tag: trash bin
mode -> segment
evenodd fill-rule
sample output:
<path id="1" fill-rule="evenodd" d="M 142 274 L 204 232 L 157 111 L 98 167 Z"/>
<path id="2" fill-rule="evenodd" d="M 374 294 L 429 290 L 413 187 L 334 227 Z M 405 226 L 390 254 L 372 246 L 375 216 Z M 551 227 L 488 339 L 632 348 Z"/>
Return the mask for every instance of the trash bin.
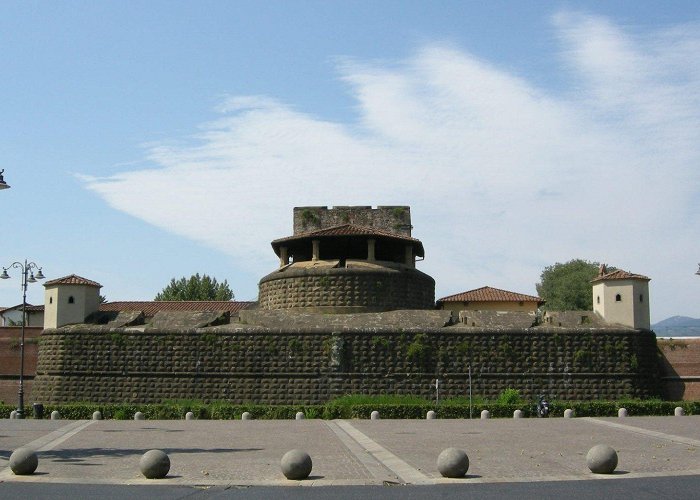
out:
<path id="1" fill-rule="evenodd" d="M 34 403 L 33 406 L 33 415 L 35 419 L 43 419 L 44 411 L 44 405 L 39 403 Z"/>

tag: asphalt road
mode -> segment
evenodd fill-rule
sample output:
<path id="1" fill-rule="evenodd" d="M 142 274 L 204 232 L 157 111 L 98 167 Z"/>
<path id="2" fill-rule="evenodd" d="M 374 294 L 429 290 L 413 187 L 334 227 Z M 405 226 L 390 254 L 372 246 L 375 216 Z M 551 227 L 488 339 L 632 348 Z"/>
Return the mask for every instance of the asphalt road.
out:
<path id="1" fill-rule="evenodd" d="M 437 499 L 478 499 L 482 500 L 501 499 L 560 499 L 572 498 L 583 500 L 615 499 L 619 498 L 640 500 L 651 499 L 656 500 L 670 498 L 691 499 L 700 497 L 700 476 L 666 477 L 584 481 L 489 483 L 419 486 L 344 486 L 308 488 L 304 487 L 201 487 L 169 486 L 111 485 L 32 483 L 0 482 L 0 499 L 80 499 L 121 500 L 127 498 L 161 499 L 238 498 L 267 500 L 286 499 L 324 500 L 331 498 L 335 500 L 357 500 L 371 498 L 406 500 Z"/>

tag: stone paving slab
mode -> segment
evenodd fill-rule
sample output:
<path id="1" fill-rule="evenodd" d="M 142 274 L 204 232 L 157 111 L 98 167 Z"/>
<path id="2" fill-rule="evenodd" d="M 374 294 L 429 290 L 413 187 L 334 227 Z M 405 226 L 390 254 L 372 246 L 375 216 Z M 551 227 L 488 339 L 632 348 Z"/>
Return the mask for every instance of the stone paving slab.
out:
<path id="1" fill-rule="evenodd" d="M 444 448 L 452 446 L 464 449 L 470 458 L 469 476 L 486 480 L 537 480 L 562 478 L 573 479 L 586 479 L 592 477 L 585 464 L 585 455 L 594 444 L 605 443 L 617 450 L 619 458 L 618 471 L 632 473 L 690 473 L 700 471 L 700 448 L 604 426 L 580 419 L 493 419 L 489 420 L 404 420 L 400 421 L 366 420 L 352 421 L 356 428 L 432 478 L 440 478 L 435 459 Z M 685 425 L 692 426 L 696 422 L 686 421 Z"/>
<path id="2" fill-rule="evenodd" d="M 466 450 L 471 461 L 467 478 L 456 481 L 486 482 L 554 480 L 700 474 L 700 446 L 673 441 L 673 435 L 686 436 L 691 444 L 698 435 L 699 417 L 629 417 L 622 419 L 508 419 L 476 420 L 212 421 L 68 421 L 0 420 L 0 481 L 31 481 L 77 483 L 224 485 L 322 485 L 408 483 L 421 484 L 455 481 L 441 478 L 436 468 L 436 458 L 444 448 L 455 446 Z M 305 449 L 314 460 L 311 479 L 304 481 L 287 481 L 280 472 L 279 462 L 284 452 L 294 448 Z M 617 473 L 612 476 L 592 475 L 585 466 L 585 455 L 592 446 L 599 443 L 609 444 L 618 451 L 620 460 Z M 154 448 L 164 449 L 171 458 L 171 470 L 168 479 L 157 481 L 144 480 L 137 467 L 143 452 Z M 29 443 L 40 449 L 38 474 L 22 477 L 13 475 L 6 464 L 12 450 Z"/>

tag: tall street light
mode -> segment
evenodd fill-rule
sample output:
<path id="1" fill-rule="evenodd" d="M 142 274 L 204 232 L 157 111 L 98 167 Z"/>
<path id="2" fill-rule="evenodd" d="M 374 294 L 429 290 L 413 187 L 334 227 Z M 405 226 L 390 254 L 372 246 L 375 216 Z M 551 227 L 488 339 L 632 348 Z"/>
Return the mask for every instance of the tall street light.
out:
<path id="1" fill-rule="evenodd" d="M 26 296 L 28 283 L 32 283 L 45 278 L 40 267 L 33 262 L 29 262 L 25 259 L 24 263 L 19 262 L 15 262 L 6 268 L 3 266 L 3 271 L 0 275 L 0 279 L 9 279 L 10 277 L 7 272 L 10 267 L 20 269 L 22 274 L 21 285 L 23 293 L 22 312 L 21 338 L 20 349 L 20 373 L 18 397 L 18 418 L 24 418 L 24 392 L 23 388 L 24 376 L 24 355 L 25 333 L 25 325 L 27 321 L 26 310 Z M 37 269 L 38 271 L 35 276 L 33 269 Z"/>
<path id="2" fill-rule="evenodd" d="M 9 185 L 5 182 L 3 177 L 4 169 L 2 170 L 0 170 L 0 190 L 10 188 L 10 185 Z"/>

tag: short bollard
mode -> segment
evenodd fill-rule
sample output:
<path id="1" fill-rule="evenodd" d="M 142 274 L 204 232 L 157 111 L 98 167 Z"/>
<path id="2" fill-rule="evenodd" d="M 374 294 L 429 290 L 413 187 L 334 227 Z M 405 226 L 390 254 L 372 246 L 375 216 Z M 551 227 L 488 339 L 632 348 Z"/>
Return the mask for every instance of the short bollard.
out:
<path id="1" fill-rule="evenodd" d="M 674 410 L 674 416 L 685 416 L 685 410 L 681 407 L 676 407 Z"/>
<path id="2" fill-rule="evenodd" d="M 565 409 L 564 414 L 564 418 L 573 418 L 575 417 L 575 413 L 573 409 Z"/>
<path id="3" fill-rule="evenodd" d="M 490 418 L 490 414 L 489 410 L 482 410 L 480 416 L 481 419 L 488 419 Z"/>
<path id="4" fill-rule="evenodd" d="M 626 408 L 623 407 L 618 410 L 618 417 L 620 418 L 624 418 L 628 416 L 628 412 Z"/>
<path id="5" fill-rule="evenodd" d="M 465 451 L 457 448 L 452 447 L 446 449 L 441 452 L 437 459 L 437 468 L 443 477 L 452 478 L 459 478 L 464 477 L 469 467 L 469 460 Z"/>
<path id="6" fill-rule="evenodd" d="M 143 454 L 140 460 L 139 465 L 141 473 L 148 479 L 160 479 L 165 478 L 169 471 L 170 467 L 170 460 L 167 454 L 161 450 L 153 449 Z"/>
<path id="7" fill-rule="evenodd" d="M 60 420 L 60 413 L 56 410 L 55 410 L 51 412 L 50 417 L 51 420 Z"/>
<path id="8" fill-rule="evenodd" d="M 302 450 L 295 449 L 285 453 L 281 460 L 280 464 L 282 472 L 287 479 L 294 480 L 299 480 L 306 479 L 312 471 L 312 461 L 310 456 Z"/>
<path id="9" fill-rule="evenodd" d="M 297 420 L 304 420 L 305 418 L 305 417 L 304 413 L 300 411 L 296 413 L 295 418 Z"/>
<path id="10" fill-rule="evenodd" d="M 194 413 L 190 411 L 188 412 L 187 412 L 185 416 L 185 420 L 195 420 Z"/>
<path id="11" fill-rule="evenodd" d="M 241 416 L 241 420 L 251 420 L 252 418 L 252 417 L 251 413 L 246 411 L 247 412 L 243 412 Z"/>
<path id="12" fill-rule="evenodd" d="M 17 419 L 17 414 L 19 413 L 15 410 L 14 410 L 10 412 L 10 419 Z"/>
<path id="13" fill-rule="evenodd" d="M 102 414 L 100 411 L 94 411 L 92 415 L 92 420 L 101 420 L 103 419 Z"/>
<path id="14" fill-rule="evenodd" d="M 142 412 L 138 411 L 134 414 L 134 420 L 145 420 L 145 416 Z"/>
<path id="15" fill-rule="evenodd" d="M 513 418 L 517 419 L 522 418 L 523 418 L 524 414 L 522 410 L 516 409 L 513 414 Z"/>
<path id="16" fill-rule="evenodd" d="M 15 475 L 29 475 L 34 473 L 38 466 L 38 458 L 36 452 L 29 448 L 22 447 L 17 449 L 11 454 L 9 462 L 10 468 Z"/>
<path id="17" fill-rule="evenodd" d="M 432 410 L 429 410 L 426 415 L 426 419 L 430 420 L 431 419 L 436 419 L 436 412 Z"/>
<path id="18" fill-rule="evenodd" d="M 586 457 L 586 463 L 591 472 L 599 474 L 611 474 L 617 466 L 618 462 L 618 456 L 615 450 L 610 446 L 603 444 L 598 444 L 590 449 Z"/>
<path id="19" fill-rule="evenodd" d="M 370 417 L 371 420 L 378 420 L 380 419 L 380 415 L 378 411 L 374 410 L 376 411 L 372 411 Z"/>

